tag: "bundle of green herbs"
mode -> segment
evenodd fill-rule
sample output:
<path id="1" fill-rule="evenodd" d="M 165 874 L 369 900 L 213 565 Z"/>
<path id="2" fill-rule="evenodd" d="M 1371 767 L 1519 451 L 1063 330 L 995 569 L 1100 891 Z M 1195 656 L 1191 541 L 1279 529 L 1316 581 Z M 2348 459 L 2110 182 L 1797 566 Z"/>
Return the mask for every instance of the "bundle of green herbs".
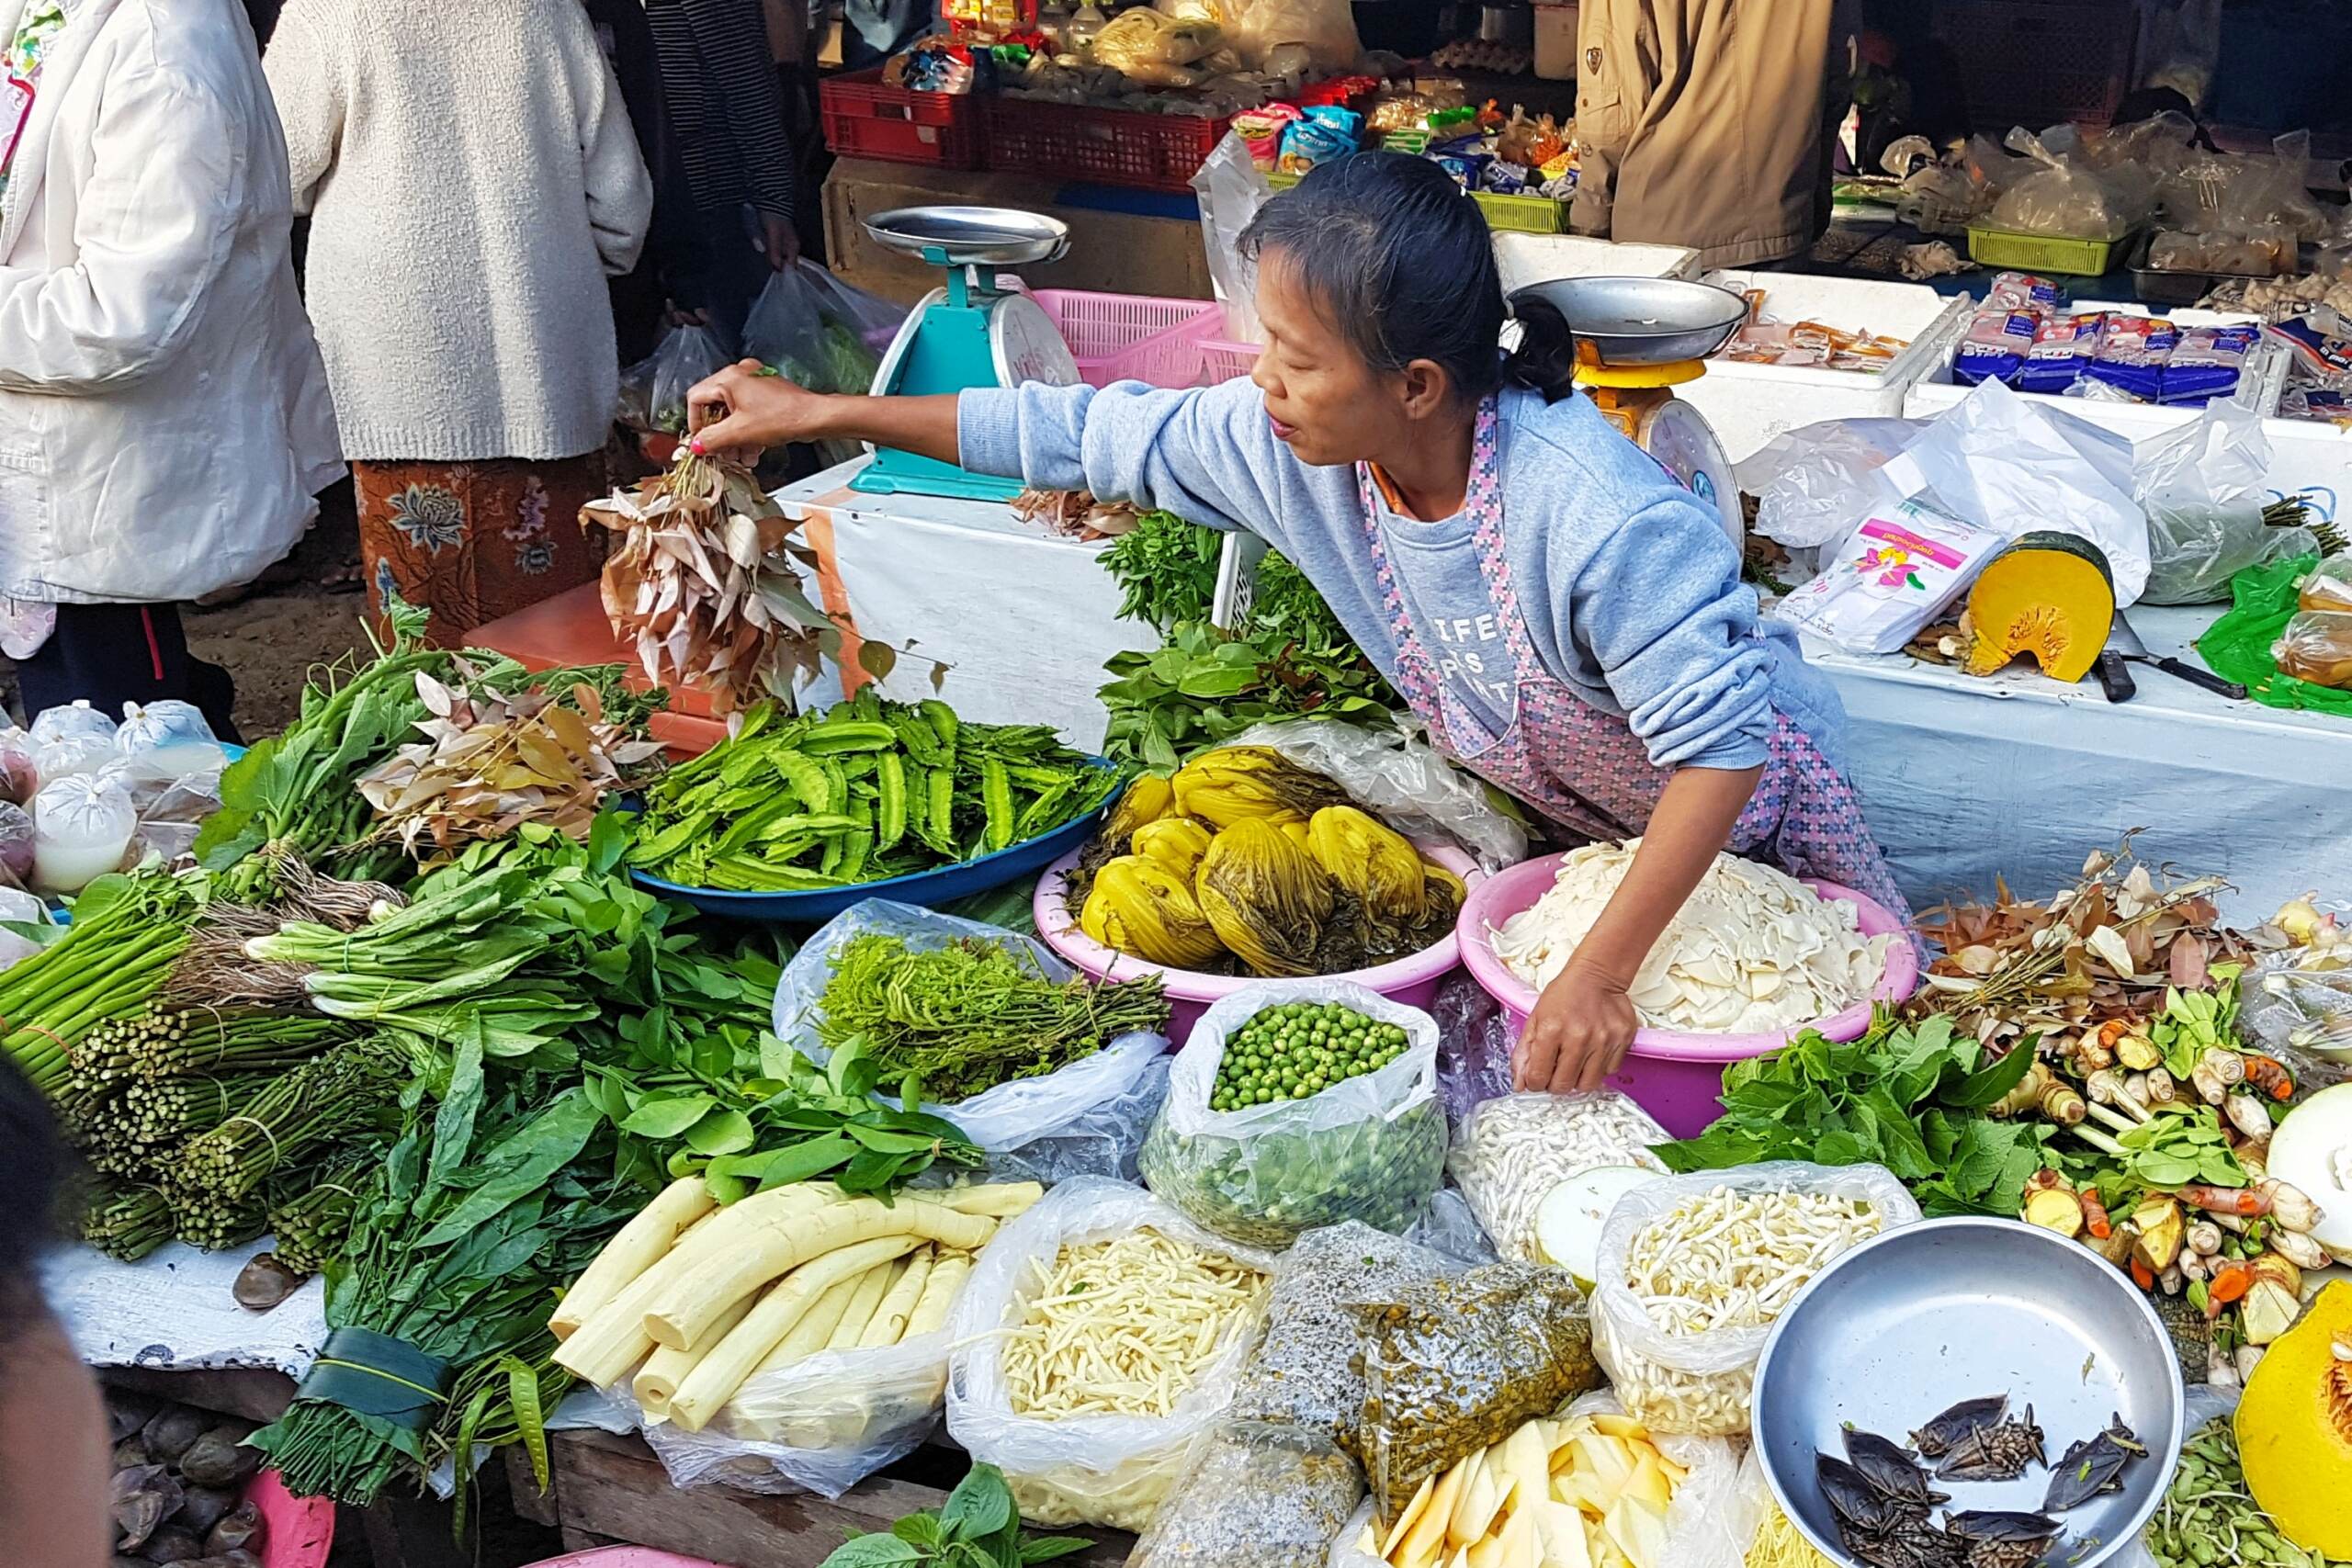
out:
<path id="1" fill-rule="evenodd" d="M 1901 1023 L 1883 1010 L 1863 1038 L 1841 1044 L 1809 1030 L 1781 1050 L 1731 1065 L 1723 1073 L 1724 1116 L 1693 1138 L 1662 1144 L 1653 1150 L 1675 1172 L 1692 1172 L 1777 1159 L 1804 1160 L 1826 1165 L 1882 1164 L 1908 1187 L 1929 1215 L 1981 1213 L 2014 1218 L 2032 1174 L 2053 1160 L 2046 1146 L 2057 1130 L 2033 1120 L 1996 1121 L 1987 1113 L 2023 1081 L 2036 1056 L 2030 1042 L 1996 1056 L 1973 1037 L 1957 1033 L 1949 1016 Z"/>
<path id="2" fill-rule="evenodd" d="M 1121 1033 L 1165 1030 L 1170 1011 L 1158 973 L 1101 986 L 1082 976 L 1058 982 L 1046 975 L 1027 950 L 977 938 L 918 949 L 899 936 L 871 932 L 844 941 L 831 955 L 831 976 L 808 1024 L 829 1048 L 838 1052 L 855 1043 L 876 1063 L 885 1082 L 917 1077 L 923 1094 L 936 1103 L 956 1104 L 999 1084 L 1049 1073 L 1096 1053 Z"/>
<path id="3" fill-rule="evenodd" d="M 68 1094 L 73 1073 L 69 1052 L 90 1030 L 145 1012 L 186 944 L 205 889 L 201 875 L 146 872 L 102 877 L 90 884 L 74 902 L 74 920 L 39 953 L 28 955 L 0 975 L 0 1048 L 52 1102 Z"/>

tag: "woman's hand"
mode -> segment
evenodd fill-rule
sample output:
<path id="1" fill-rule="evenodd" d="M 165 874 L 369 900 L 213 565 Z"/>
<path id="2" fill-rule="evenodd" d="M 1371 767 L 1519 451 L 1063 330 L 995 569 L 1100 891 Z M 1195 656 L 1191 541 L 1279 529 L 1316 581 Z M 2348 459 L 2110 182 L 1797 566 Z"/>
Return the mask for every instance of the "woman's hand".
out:
<path id="1" fill-rule="evenodd" d="M 819 428 L 830 400 L 768 371 L 757 359 L 745 359 L 720 371 L 695 386 L 688 394 L 689 431 L 694 450 L 751 462 L 763 449 L 792 442 L 819 439 L 825 433 Z"/>
<path id="2" fill-rule="evenodd" d="M 800 254 L 799 237 L 793 220 L 786 216 L 763 210 L 759 214 L 763 253 L 772 269 L 782 271 L 792 265 Z"/>
<path id="3" fill-rule="evenodd" d="M 1572 959 L 1541 994 L 1514 1054 L 1514 1088 L 1521 1091 L 1594 1091 L 1602 1089 L 1608 1077 L 1621 1066 L 1640 1024 L 1625 984 L 1597 966 Z"/>

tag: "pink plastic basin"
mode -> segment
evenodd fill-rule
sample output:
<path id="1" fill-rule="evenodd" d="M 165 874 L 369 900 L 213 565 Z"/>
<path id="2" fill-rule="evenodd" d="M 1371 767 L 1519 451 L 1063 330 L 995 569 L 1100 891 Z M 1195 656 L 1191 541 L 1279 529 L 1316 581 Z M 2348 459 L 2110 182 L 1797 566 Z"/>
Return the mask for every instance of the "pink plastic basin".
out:
<path id="1" fill-rule="evenodd" d="M 616 1545 L 577 1552 L 527 1565 L 527 1568 L 726 1568 L 707 1561 L 631 1545 Z"/>
<path id="2" fill-rule="evenodd" d="M 244 1498 L 254 1503 L 266 1526 L 260 1555 L 263 1568 L 323 1568 L 329 1559 L 334 1535 L 334 1505 L 326 1497 L 296 1497 L 288 1491 L 276 1470 L 265 1470 L 256 1473 L 244 1488 Z"/>
<path id="3" fill-rule="evenodd" d="M 1869 1028 L 1873 1004 L 1865 1000 L 1831 1016 L 1781 1033 L 1702 1034 L 1645 1028 L 1637 1032 L 1623 1068 L 1608 1081 L 1641 1104 L 1675 1137 L 1691 1137 L 1720 1116 L 1721 1076 L 1724 1065 L 1774 1051 L 1808 1027 L 1837 1042 L 1857 1039 Z M 1536 991 L 1510 972 L 1493 952 L 1489 934 L 1507 919 L 1532 906 L 1553 885 L 1564 855 L 1553 853 L 1511 866 L 1470 891 L 1457 924 L 1462 960 L 1475 979 L 1503 1006 L 1515 1032 L 1523 1026 L 1537 998 Z M 1904 925 L 1893 913 L 1859 892 L 1818 879 L 1801 879 L 1819 896 L 1856 905 L 1860 930 L 1866 935 L 1905 934 Z M 1906 939 L 1889 946 L 1886 969 L 1872 999 L 1900 1003 L 1910 997 L 1919 979 L 1917 955 Z"/>
<path id="4" fill-rule="evenodd" d="M 1170 1041 L 1179 1049 L 1187 1042 L 1195 1023 L 1214 1001 L 1260 981 L 1254 976 L 1215 976 L 1157 965 L 1098 943 L 1079 929 L 1077 913 L 1067 907 L 1064 880 L 1078 860 L 1078 851 L 1052 863 L 1037 885 L 1032 910 L 1040 938 L 1067 962 L 1099 980 L 1123 980 L 1155 973 L 1162 976 L 1164 991 L 1171 1002 Z M 1459 925 L 1454 932 L 1421 952 L 1379 965 L 1334 976 L 1363 986 L 1403 1005 L 1427 1009 L 1442 981 L 1460 964 Z M 1460 876 L 1475 895 L 1485 877 L 1470 856 L 1450 848 L 1423 849 L 1430 862 Z"/>

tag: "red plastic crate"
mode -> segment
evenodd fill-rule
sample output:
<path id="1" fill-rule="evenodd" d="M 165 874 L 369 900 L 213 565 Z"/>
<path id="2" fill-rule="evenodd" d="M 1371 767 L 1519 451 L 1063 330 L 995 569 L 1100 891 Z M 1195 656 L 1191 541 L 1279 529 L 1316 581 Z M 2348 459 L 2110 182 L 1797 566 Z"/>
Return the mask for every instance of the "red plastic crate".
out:
<path id="1" fill-rule="evenodd" d="M 2140 9 L 2136 0 L 1939 0 L 1933 10 L 1933 33 L 1952 49 L 1971 121 L 1996 137 L 2018 124 L 2036 131 L 2066 121 L 2105 125 L 2110 120 L 2132 79 L 2139 42 Z"/>
<path id="2" fill-rule="evenodd" d="M 588 583 L 475 628 L 467 637 L 468 644 L 507 655 L 529 670 L 613 663 L 626 667 L 625 684 L 637 691 L 649 687 L 630 649 L 615 634 L 604 610 L 598 583 Z M 690 684 L 670 688 L 668 709 L 651 715 L 648 728 L 676 757 L 697 755 L 725 738 L 726 722 L 712 716 L 708 694 Z"/>
<path id="3" fill-rule="evenodd" d="M 988 166 L 1005 172 L 1027 172 L 1070 180 L 1187 193 L 1191 179 L 1227 130 L 1231 120 L 1113 109 L 995 96 L 986 101 Z"/>
<path id="4" fill-rule="evenodd" d="M 883 84 L 878 68 L 826 78 L 820 85 L 820 118 L 827 146 L 837 155 L 959 169 L 979 169 L 985 163 L 985 122 L 978 104 L 971 96 L 919 91 Z"/>

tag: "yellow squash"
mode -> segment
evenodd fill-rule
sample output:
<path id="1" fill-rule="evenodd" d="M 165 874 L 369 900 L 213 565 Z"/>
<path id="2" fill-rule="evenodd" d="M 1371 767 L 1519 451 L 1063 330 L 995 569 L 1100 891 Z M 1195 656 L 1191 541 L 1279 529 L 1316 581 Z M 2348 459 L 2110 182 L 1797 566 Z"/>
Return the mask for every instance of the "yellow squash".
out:
<path id="1" fill-rule="evenodd" d="M 1970 590 L 1965 621 L 1970 637 L 1965 670 L 1975 676 L 1994 674 L 2020 655 L 2030 655 L 2049 678 L 2069 683 L 2080 681 L 2092 668 L 2108 639 L 2116 611 L 2112 577 L 2106 557 L 2095 545 L 2069 534 L 2045 531 L 2028 533 L 1993 557 Z"/>
<path id="2" fill-rule="evenodd" d="M 2338 1281 L 2325 1286 L 2295 1327 L 2271 1343 L 2247 1381 L 2234 1418 L 2240 1458 L 2248 1491 L 2286 1538 L 2305 1550 L 2335 1560 L 2352 1559 L 2352 1283 Z"/>

